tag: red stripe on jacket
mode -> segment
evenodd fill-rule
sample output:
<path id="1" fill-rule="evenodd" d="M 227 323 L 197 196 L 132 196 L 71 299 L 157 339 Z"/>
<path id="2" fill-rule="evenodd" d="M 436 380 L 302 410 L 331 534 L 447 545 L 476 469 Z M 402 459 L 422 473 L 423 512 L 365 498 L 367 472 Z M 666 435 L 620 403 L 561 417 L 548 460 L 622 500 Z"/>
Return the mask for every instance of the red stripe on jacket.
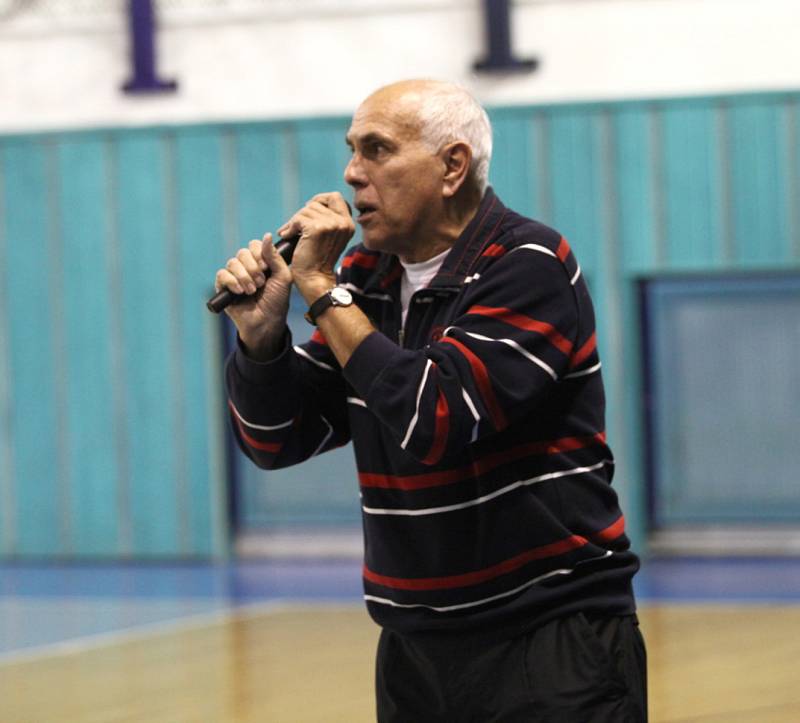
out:
<path id="1" fill-rule="evenodd" d="M 465 313 L 479 315 L 494 318 L 523 330 L 536 332 L 543 335 L 557 348 L 567 356 L 572 352 L 573 344 L 566 338 L 552 325 L 532 318 L 503 307 L 490 307 L 474 305 Z"/>
<path id="2" fill-rule="evenodd" d="M 531 562 L 565 554 L 588 544 L 587 540 L 581 536 L 574 535 L 553 543 L 537 547 L 484 569 L 467 573 L 442 577 L 416 578 L 403 578 L 380 575 L 363 566 L 364 579 L 379 585 L 396 589 L 418 591 L 426 591 L 447 589 L 477 585 L 515 571 Z"/>
<path id="3" fill-rule="evenodd" d="M 503 256 L 506 252 L 506 248 L 500 244 L 492 243 L 483 251 L 482 256 L 487 257 L 493 257 L 495 258 Z"/>
<path id="4" fill-rule="evenodd" d="M 452 484 L 488 473 L 501 465 L 539 454 L 557 454 L 605 443 L 605 432 L 583 437 L 570 437 L 532 442 L 508 449 L 491 453 L 464 467 L 418 475 L 399 476 L 374 473 L 359 473 L 359 480 L 362 487 L 396 489 L 410 491 Z"/>
<path id="5" fill-rule="evenodd" d="M 310 341 L 323 346 L 329 346 L 323 334 L 318 330 L 320 329 L 315 329 L 310 338 Z"/>
<path id="6" fill-rule="evenodd" d="M 348 268 L 354 265 L 364 268 L 370 269 L 375 268 L 380 258 L 380 254 L 368 254 L 358 251 L 344 258 L 342 264 L 342 268 Z"/>
<path id="7" fill-rule="evenodd" d="M 596 333 L 592 333 L 590 337 L 578 351 L 574 355 L 570 360 L 569 364 L 570 368 L 575 368 L 588 358 L 596 350 L 597 342 Z"/>
<path id="8" fill-rule="evenodd" d="M 245 431 L 245 427 L 234 410 L 233 404 L 229 401 L 229 407 L 231 408 L 232 414 L 242 439 L 250 446 L 261 451 L 276 454 L 280 451 L 283 445 L 282 442 L 264 442 L 257 440 L 251 436 Z"/>
<path id="9" fill-rule="evenodd" d="M 449 431 L 449 406 L 445 397 L 440 389 L 436 409 L 434 439 L 430 450 L 428 454 L 422 461 L 426 464 L 434 464 L 442 458 L 445 450 L 447 438 Z"/>
<path id="10" fill-rule="evenodd" d="M 469 363 L 478 389 L 491 417 L 494 427 L 499 431 L 507 426 L 506 418 L 495 396 L 490 380 L 488 371 L 482 361 L 467 347 L 452 337 L 443 337 L 440 342 L 452 344 L 459 350 Z"/>
<path id="11" fill-rule="evenodd" d="M 560 242 L 556 250 L 556 254 L 560 261 L 563 263 L 569 254 L 571 250 L 567 241 L 564 237 L 561 237 Z"/>
<path id="12" fill-rule="evenodd" d="M 592 539 L 604 542 L 610 542 L 620 537 L 625 531 L 625 520 L 622 514 L 616 521 L 606 528 L 591 535 Z"/>

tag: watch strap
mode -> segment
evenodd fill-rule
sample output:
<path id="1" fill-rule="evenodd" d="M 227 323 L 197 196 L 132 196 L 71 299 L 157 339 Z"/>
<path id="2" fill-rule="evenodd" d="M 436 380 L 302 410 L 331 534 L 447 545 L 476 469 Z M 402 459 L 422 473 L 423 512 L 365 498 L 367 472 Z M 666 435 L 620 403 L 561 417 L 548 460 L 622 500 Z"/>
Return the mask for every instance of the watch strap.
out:
<path id="1" fill-rule="evenodd" d="M 318 317 L 326 310 L 335 303 L 330 290 L 326 291 L 326 292 L 310 305 L 309 309 L 305 312 L 304 317 L 309 323 L 316 326 Z"/>

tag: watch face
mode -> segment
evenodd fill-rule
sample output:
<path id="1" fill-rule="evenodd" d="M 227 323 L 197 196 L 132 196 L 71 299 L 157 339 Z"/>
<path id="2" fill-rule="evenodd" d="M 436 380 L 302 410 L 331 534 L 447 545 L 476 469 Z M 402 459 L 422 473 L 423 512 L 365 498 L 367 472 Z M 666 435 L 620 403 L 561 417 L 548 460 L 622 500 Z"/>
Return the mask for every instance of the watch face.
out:
<path id="1" fill-rule="evenodd" d="M 345 306 L 352 304 L 352 295 L 347 289 L 340 287 L 334 287 L 330 292 L 331 297 L 336 304 Z"/>

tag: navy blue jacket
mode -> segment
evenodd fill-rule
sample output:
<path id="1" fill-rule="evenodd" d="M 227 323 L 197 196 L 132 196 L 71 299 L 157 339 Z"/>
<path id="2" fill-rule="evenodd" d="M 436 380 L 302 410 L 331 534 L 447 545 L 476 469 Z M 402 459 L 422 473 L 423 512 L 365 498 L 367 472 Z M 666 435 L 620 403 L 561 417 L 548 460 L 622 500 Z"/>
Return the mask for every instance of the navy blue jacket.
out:
<path id="1" fill-rule="evenodd" d="M 401 329 L 400 284 L 402 269 L 396 257 L 357 246 L 347 251 L 338 274 L 376 328 L 358 347 L 342 370 L 318 331 L 306 345 L 292 347 L 289 338 L 278 359 L 256 364 L 238 348 L 226 364 L 226 381 L 234 430 L 242 450 L 258 465 L 268 469 L 289 466 L 352 440 L 359 474 L 365 543 L 364 586 L 369 612 L 378 624 L 406 633 L 471 629 L 502 637 L 531 629 L 559 615 L 575 612 L 626 614 L 635 611 L 630 581 L 638 566 L 611 483 L 614 462 L 604 434 L 604 395 L 591 300 L 579 267 L 565 239 L 552 229 L 508 210 L 489 188 L 476 215 L 443 262 L 432 283 L 412 296 L 404 333 Z"/>

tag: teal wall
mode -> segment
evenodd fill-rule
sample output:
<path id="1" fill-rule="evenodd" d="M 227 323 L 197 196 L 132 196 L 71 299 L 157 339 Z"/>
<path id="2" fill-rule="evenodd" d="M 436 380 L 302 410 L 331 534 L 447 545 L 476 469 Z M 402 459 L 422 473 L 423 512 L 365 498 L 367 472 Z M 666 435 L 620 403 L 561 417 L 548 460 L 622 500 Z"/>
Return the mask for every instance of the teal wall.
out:
<path id="1" fill-rule="evenodd" d="M 225 554 L 229 543 L 218 321 L 203 308 L 216 269 L 241 243 L 277 227 L 296 206 L 318 190 L 346 189 L 340 176 L 348 155 L 343 139 L 346 118 L 261 123 L 112 130 L 0 137 L 0 556 L 203 556 Z M 608 429 L 619 462 L 616 479 L 635 539 L 642 541 L 645 521 L 640 394 L 640 356 L 636 283 L 640 278 L 674 272 L 716 272 L 800 268 L 800 93 L 494 109 L 495 141 L 492 181 L 500 196 L 513 207 L 557 227 L 569 239 L 589 279 L 597 308 L 609 403 Z"/>

